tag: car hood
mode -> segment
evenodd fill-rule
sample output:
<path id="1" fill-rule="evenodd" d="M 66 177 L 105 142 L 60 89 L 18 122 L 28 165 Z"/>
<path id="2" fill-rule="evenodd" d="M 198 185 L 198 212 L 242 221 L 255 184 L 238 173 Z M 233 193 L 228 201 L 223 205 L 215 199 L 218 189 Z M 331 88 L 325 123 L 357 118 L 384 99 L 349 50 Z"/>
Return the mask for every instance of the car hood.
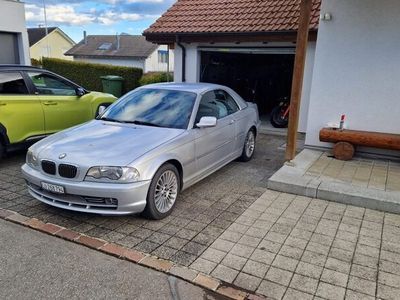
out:
<path id="1" fill-rule="evenodd" d="M 185 130 L 126 124 L 95 120 L 90 122 L 58 133 L 43 140 L 34 146 L 33 151 L 38 153 L 39 159 L 48 159 L 65 163 L 89 166 L 125 166 L 151 150 L 165 143 L 183 133 Z M 66 155 L 64 159 L 59 158 L 61 154 Z"/>

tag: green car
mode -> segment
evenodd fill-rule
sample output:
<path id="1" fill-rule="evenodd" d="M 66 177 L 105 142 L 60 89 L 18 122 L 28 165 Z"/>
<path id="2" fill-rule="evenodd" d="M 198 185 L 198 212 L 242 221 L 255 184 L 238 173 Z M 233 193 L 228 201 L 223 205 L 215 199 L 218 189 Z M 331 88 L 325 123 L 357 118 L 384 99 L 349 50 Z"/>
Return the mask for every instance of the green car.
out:
<path id="1" fill-rule="evenodd" d="M 85 122 L 94 118 L 109 105 L 114 102 L 117 98 L 110 94 L 89 91 L 65 78 L 43 69 L 28 66 L 8 65 L 0 65 L 0 158 L 8 150 L 31 143 L 46 136 L 72 126 Z"/>

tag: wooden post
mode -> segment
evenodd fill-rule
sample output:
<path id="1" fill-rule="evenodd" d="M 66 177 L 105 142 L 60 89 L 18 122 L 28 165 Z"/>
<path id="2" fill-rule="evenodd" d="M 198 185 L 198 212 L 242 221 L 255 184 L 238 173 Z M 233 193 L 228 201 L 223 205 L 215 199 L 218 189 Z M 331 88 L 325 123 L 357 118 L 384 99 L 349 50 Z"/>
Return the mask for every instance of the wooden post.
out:
<path id="1" fill-rule="evenodd" d="M 287 139 L 286 155 L 285 157 L 288 162 L 295 157 L 298 126 L 301 97 L 304 73 L 304 69 L 307 49 L 309 29 L 310 19 L 312 7 L 312 0 L 301 0 L 300 7 L 300 13 L 298 30 L 297 35 L 297 42 L 295 59 L 292 84 L 289 119 Z"/>

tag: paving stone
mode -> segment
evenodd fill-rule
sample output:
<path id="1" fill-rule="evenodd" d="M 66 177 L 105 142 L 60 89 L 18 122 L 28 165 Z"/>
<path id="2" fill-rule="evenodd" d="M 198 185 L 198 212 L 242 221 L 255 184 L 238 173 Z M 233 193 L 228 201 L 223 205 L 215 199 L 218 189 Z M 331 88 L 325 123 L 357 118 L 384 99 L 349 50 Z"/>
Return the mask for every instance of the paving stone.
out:
<path id="1" fill-rule="evenodd" d="M 239 256 L 247 258 L 249 258 L 255 249 L 255 248 L 247 246 L 241 244 L 238 244 L 234 245 L 232 249 L 231 249 L 229 253 Z"/>
<path id="2" fill-rule="evenodd" d="M 265 250 L 274 253 L 278 253 L 282 246 L 282 245 L 283 244 L 274 242 L 267 240 L 262 240 L 259 244 L 257 248 L 261 250 Z"/>
<path id="3" fill-rule="evenodd" d="M 258 238 L 247 235 L 245 235 L 241 237 L 241 239 L 237 242 L 240 244 L 255 248 L 257 247 L 261 240 L 261 238 Z"/>
<path id="4" fill-rule="evenodd" d="M 135 250 L 136 249 L 145 253 L 150 253 L 160 246 L 160 244 L 155 243 L 148 241 L 143 241 L 141 242 L 135 246 Z"/>
<path id="5" fill-rule="evenodd" d="M 323 269 L 322 267 L 304 262 L 300 261 L 298 265 L 295 272 L 298 274 L 306 276 L 317 279 L 319 279 L 322 273 Z"/>
<path id="6" fill-rule="evenodd" d="M 353 260 L 353 263 L 365 266 L 376 269 L 378 264 L 378 259 L 370 256 L 366 256 L 358 253 L 355 253 Z"/>
<path id="7" fill-rule="evenodd" d="M 228 252 L 232 249 L 235 244 L 232 242 L 220 239 L 217 239 L 210 247 L 221 251 Z"/>
<path id="8" fill-rule="evenodd" d="M 216 263 L 206 260 L 202 258 L 197 258 L 190 266 L 191 268 L 206 274 L 210 274 L 214 269 L 217 265 Z"/>
<path id="9" fill-rule="evenodd" d="M 281 299 L 286 291 L 286 287 L 283 286 L 267 280 L 263 280 L 258 288 L 256 292 L 267 297 L 275 299 Z"/>
<path id="10" fill-rule="evenodd" d="M 366 295 L 366 294 L 361 293 L 350 290 L 346 290 L 346 294 L 345 299 L 350 300 L 374 300 L 375 298 L 376 297 Z"/>
<path id="11" fill-rule="evenodd" d="M 320 280 L 324 282 L 339 286 L 346 287 L 348 279 L 348 274 L 343 273 L 327 269 L 324 269 Z"/>
<path id="12" fill-rule="evenodd" d="M 270 265 L 274 259 L 275 255 L 275 254 L 271 252 L 258 249 L 255 249 L 255 250 L 251 256 L 250 259 L 254 260 L 255 261 Z"/>
<path id="13" fill-rule="evenodd" d="M 154 255 L 163 259 L 170 259 L 178 250 L 162 245 L 152 252 L 152 255 Z"/>
<path id="14" fill-rule="evenodd" d="M 350 274 L 354 276 L 369 280 L 374 281 L 378 280 L 377 279 L 377 270 L 372 268 L 370 268 L 363 266 L 355 264 L 353 264 L 351 268 L 351 270 Z"/>
<path id="15" fill-rule="evenodd" d="M 325 268 L 347 274 L 351 273 L 350 272 L 351 264 L 347 262 L 339 260 L 334 258 L 328 257 L 327 262 L 326 260 Z"/>
<path id="16" fill-rule="evenodd" d="M 345 293 L 345 288 L 340 287 L 326 283 L 322 282 L 320 282 L 317 289 L 316 295 L 326 299 L 334 300 L 338 299 L 344 299 Z"/>
<path id="17" fill-rule="evenodd" d="M 181 248 L 182 251 L 198 256 L 202 253 L 204 252 L 204 251 L 207 247 L 201 244 L 191 241 Z"/>
<path id="18" fill-rule="evenodd" d="M 240 271 L 243 267 L 248 259 L 231 254 L 227 254 L 220 264 L 222 264 L 226 266 Z"/>
<path id="19" fill-rule="evenodd" d="M 216 263 L 220 263 L 227 253 L 222 251 L 211 248 L 209 248 L 205 250 L 201 255 L 202 258 Z"/>
<path id="20" fill-rule="evenodd" d="M 243 273 L 239 273 L 234 282 L 235 285 L 240 287 L 246 290 L 253 291 L 253 292 L 257 289 L 260 284 L 262 280 L 261 278 L 255 277 L 254 276 Z"/>
<path id="21" fill-rule="evenodd" d="M 330 247 L 330 251 L 328 255 L 329 257 L 336 258 L 336 259 L 348 262 L 351 262 L 353 259 L 353 252 L 351 252 L 341 249 L 332 247 L 331 249 Z"/>
<path id="22" fill-rule="evenodd" d="M 170 238 L 171 238 L 171 236 L 167 234 L 158 232 L 154 232 L 153 234 L 146 239 L 148 241 L 160 244 L 162 244 Z"/>
<path id="23" fill-rule="evenodd" d="M 270 266 L 262 263 L 250 260 L 248 260 L 242 270 L 242 272 L 261 278 L 265 278 L 264 277 L 268 270 Z"/>
<path id="24" fill-rule="evenodd" d="M 171 237 L 169 240 L 164 243 L 164 245 L 175 249 L 179 250 L 185 245 L 189 242 L 188 240 L 176 237 Z"/>
<path id="25" fill-rule="evenodd" d="M 274 267 L 270 267 L 265 277 L 265 279 L 266 279 L 273 282 L 278 283 L 284 286 L 290 285 L 289 284 L 289 283 L 293 274 L 289 271 L 284 270 Z"/>
<path id="26" fill-rule="evenodd" d="M 174 254 L 171 258 L 171 260 L 181 265 L 185 266 L 189 266 L 196 258 L 196 256 L 182 251 L 178 251 L 178 252 Z"/>
<path id="27" fill-rule="evenodd" d="M 400 293 L 400 289 L 395 288 L 381 284 L 378 284 L 377 293 L 378 300 L 379 299 L 398 300 Z"/>
<path id="28" fill-rule="evenodd" d="M 298 260 L 300 260 L 301 257 L 303 253 L 303 250 L 298 248 L 292 247 L 286 246 L 288 245 L 283 245 L 278 254 L 281 255 Z"/>
<path id="29" fill-rule="evenodd" d="M 174 275 L 189 281 L 193 281 L 198 274 L 199 273 L 188 268 L 179 266 L 174 266 L 170 269 L 170 273 Z"/>
<path id="30" fill-rule="evenodd" d="M 379 274 L 378 278 L 378 282 L 388 286 L 394 287 L 400 289 L 400 276 L 397 274 L 392 274 L 380 271 Z"/>
<path id="31" fill-rule="evenodd" d="M 292 271 L 292 272 L 296 269 L 297 265 L 299 262 L 298 260 L 287 257 L 281 255 L 277 255 L 274 260 L 272 264 L 272 266 L 274 266 L 285 270 Z"/>
<path id="32" fill-rule="evenodd" d="M 373 296 L 375 296 L 376 283 L 375 281 L 371 281 L 359 278 L 359 277 L 350 276 L 347 288 L 356 291 L 364 293 Z"/>
<path id="33" fill-rule="evenodd" d="M 295 274 L 292 279 L 289 286 L 300 291 L 305 292 L 310 294 L 314 294 L 316 292 L 318 284 L 318 280 L 305 276 L 297 274 Z"/>
<path id="34" fill-rule="evenodd" d="M 382 271 L 395 274 L 398 274 L 400 269 L 400 264 L 395 263 L 393 262 L 382 260 L 380 260 L 379 263 L 379 270 Z"/>
<path id="35" fill-rule="evenodd" d="M 238 242 L 243 235 L 242 233 L 232 231 L 228 230 L 221 234 L 222 235 L 218 238 L 225 240 L 230 241 L 235 243 Z"/>
<path id="36" fill-rule="evenodd" d="M 288 288 L 283 298 L 285 300 L 298 300 L 300 299 L 305 300 L 309 300 L 313 299 L 313 295 L 309 294 L 290 288 Z"/>
<path id="37" fill-rule="evenodd" d="M 218 288 L 219 284 L 220 283 L 216 280 L 212 278 L 205 276 L 201 274 L 198 274 L 196 278 L 192 281 L 208 289 L 215 290 Z"/>
<path id="38" fill-rule="evenodd" d="M 219 265 L 212 271 L 211 275 L 216 278 L 229 283 L 232 283 L 233 281 L 239 273 L 239 271 L 233 269 L 225 266 L 223 265 Z"/>
<path id="39" fill-rule="evenodd" d="M 303 254 L 301 261 L 307 262 L 313 264 L 320 266 L 324 266 L 326 260 L 326 256 L 314 252 L 308 251 L 306 250 Z"/>

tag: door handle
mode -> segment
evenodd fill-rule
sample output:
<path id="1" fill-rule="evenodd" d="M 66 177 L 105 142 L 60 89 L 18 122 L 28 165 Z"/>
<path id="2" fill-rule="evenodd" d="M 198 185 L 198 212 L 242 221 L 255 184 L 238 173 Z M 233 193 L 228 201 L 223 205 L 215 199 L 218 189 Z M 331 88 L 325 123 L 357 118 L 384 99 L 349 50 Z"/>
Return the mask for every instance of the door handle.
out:
<path id="1" fill-rule="evenodd" d="M 45 101 L 47 102 L 43 102 L 43 104 L 48 106 L 49 105 L 57 105 L 57 102 L 51 101 Z"/>
<path id="2" fill-rule="evenodd" d="M 229 123 L 229 125 L 231 125 L 235 123 L 235 120 L 233 118 Z"/>

